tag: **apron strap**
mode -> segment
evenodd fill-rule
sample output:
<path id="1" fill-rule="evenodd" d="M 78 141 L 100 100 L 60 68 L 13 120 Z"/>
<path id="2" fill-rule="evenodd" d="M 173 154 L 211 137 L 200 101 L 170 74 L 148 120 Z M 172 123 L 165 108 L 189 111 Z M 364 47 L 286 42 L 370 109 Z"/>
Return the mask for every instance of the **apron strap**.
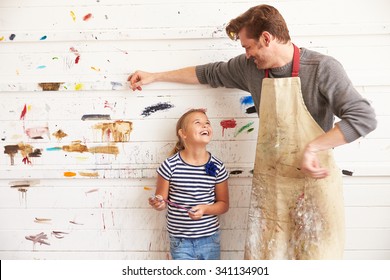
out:
<path id="1" fill-rule="evenodd" d="M 290 76 L 294 77 L 298 77 L 299 76 L 300 58 L 300 53 L 298 48 L 294 43 L 293 45 L 294 49 L 293 60 L 292 75 Z M 265 78 L 268 78 L 269 76 L 269 69 L 265 69 Z"/>

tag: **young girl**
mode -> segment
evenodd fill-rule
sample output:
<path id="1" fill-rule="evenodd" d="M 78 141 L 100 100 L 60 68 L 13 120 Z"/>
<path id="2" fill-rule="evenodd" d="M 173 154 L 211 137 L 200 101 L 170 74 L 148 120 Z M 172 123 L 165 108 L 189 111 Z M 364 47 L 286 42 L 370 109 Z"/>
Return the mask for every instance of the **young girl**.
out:
<path id="1" fill-rule="evenodd" d="M 178 141 L 172 153 L 173 155 L 165 160 L 158 169 L 157 186 L 155 196 L 149 198 L 149 203 L 155 210 L 162 210 L 168 207 L 167 216 L 167 228 L 170 238 L 170 250 L 172 258 L 176 260 L 203 260 L 220 259 L 220 235 L 219 224 L 217 215 L 227 212 L 229 207 L 228 180 L 228 173 L 223 163 L 207 151 L 206 146 L 211 140 L 213 131 L 204 109 L 192 109 L 181 116 L 176 125 L 176 132 Z"/>

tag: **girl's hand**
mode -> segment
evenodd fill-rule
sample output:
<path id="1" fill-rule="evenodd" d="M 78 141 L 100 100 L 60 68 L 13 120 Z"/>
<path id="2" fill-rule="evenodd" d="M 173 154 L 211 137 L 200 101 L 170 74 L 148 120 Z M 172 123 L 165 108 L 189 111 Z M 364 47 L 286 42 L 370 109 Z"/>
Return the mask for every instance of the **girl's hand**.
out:
<path id="1" fill-rule="evenodd" d="M 156 196 L 149 197 L 149 205 L 150 205 L 156 210 L 160 211 L 165 209 L 166 208 L 166 204 L 161 195 L 154 195 Z"/>
<path id="2" fill-rule="evenodd" d="M 207 205 L 198 205 L 196 206 L 191 208 L 191 211 L 188 212 L 189 216 L 192 220 L 198 220 L 202 218 L 204 214 L 207 207 Z"/>

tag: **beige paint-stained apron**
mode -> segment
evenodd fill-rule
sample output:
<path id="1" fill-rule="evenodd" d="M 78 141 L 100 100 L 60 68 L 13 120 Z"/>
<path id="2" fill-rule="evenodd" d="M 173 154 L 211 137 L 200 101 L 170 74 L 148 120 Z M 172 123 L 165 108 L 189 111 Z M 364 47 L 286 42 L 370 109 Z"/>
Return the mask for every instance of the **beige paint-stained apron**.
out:
<path id="1" fill-rule="evenodd" d="M 314 179 L 306 176 L 299 170 L 304 149 L 309 142 L 316 138 L 324 132 L 311 116 L 304 103 L 301 91 L 299 72 L 299 49 L 294 45 L 293 77 L 273 79 L 267 77 L 263 80 L 261 101 L 259 130 L 255 162 L 244 259 L 341 259 L 344 251 L 344 209 L 341 172 L 335 164 L 331 150 L 317 153 L 321 165 L 329 169 L 330 175 L 324 179 Z"/>

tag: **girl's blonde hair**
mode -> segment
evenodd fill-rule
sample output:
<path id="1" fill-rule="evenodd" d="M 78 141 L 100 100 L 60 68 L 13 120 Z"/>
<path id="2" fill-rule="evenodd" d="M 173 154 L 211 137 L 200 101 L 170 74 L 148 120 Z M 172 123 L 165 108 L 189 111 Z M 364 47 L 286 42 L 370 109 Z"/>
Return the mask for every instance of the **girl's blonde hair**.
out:
<path id="1" fill-rule="evenodd" d="M 186 120 L 187 118 L 190 114 L 198 112 L 203 113 L 206 115 L 206 110 L 201 108 L 197 109 L 191 109 L 186 112 L 181 116 L 177 122 L 176 127 L 176 135 L 178 139 L 178 140 L 175 145 L 170 154 L 170 156 L 175 154 L 180 151 L 185 149 L 185 147 L 184 143 L 179 134 L 179 130 L 181 129 L 185 129 L 187 123 Z"/>

